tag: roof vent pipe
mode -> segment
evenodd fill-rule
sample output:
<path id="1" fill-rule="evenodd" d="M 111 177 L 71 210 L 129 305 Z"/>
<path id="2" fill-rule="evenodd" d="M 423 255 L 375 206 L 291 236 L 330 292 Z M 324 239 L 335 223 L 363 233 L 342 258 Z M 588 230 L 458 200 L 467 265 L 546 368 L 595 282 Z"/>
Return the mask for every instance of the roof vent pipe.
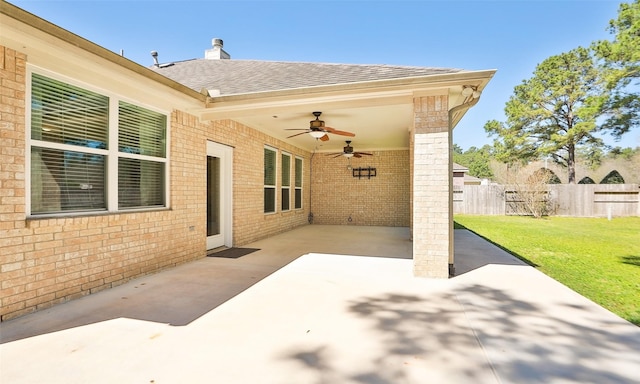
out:
<path id="1" fill-rule="evenodd" d="M 151 51 L 151 56 L 152 56 L 154 61 L 154 65 L 155 67 L 159 67 L 160 66 L 158 60 L 158 52 L 156 51 Z"/>

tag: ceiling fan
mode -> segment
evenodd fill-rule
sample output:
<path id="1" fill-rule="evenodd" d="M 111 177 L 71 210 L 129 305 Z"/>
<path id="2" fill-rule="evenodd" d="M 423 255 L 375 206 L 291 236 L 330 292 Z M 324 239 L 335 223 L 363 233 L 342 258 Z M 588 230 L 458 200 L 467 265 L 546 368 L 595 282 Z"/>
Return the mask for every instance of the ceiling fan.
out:
<path id="1" fill-rule="evenodd" d="M 307 133 L 313 137 L 322 141 L 326 141 L 329 140 L 328 133 L 345 136 L 352 137 L 356 135 L 350 132 L 342 131 L 329 127 L 325 126 L 325 122 L 319 119 L 322 112 L 317 112 L 317 111 L 312 114 L 317 118 L 310 121 L 310 127 L 307 129 L 286 129 L 289 130 L 304 130 L 305 132 L 298 133 L 288 137 L 287 138 L 293 137 Z"/>
<path id="2" fill-rule="evenodd" d="M 344 156 L 348 158 L 354 157 L 359 158 L 363 156 L 361 155 L 366 155 L 371 156 L 372 154 L 371 153 L 359 152 L 354 152 L 353 148 L 354 147 L 350 146 L 351 140 L 346 140 L 348 141 L 344 141 L 348 144 L 344 147 L 343 148 L 343 152 L 337 153 L 331 153 L 327 154 L 327 156 L 331 156 L 332 154 L 333 158 L 335 158 L 340 156 Z"/>

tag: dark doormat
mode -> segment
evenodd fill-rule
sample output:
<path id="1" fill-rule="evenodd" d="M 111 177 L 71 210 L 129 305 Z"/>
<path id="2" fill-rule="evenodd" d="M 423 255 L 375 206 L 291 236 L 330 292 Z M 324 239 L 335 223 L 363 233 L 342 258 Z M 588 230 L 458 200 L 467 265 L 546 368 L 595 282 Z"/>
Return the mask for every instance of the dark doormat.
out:
<path id="1" fill-rule="evenodd" d="M 261 250 L 254 248 L 230 248 L 215 252 L 211 252 L 206 255 L 209 257 L 235 258 L 237 258 L 249 254 L 256 251 Z"/>

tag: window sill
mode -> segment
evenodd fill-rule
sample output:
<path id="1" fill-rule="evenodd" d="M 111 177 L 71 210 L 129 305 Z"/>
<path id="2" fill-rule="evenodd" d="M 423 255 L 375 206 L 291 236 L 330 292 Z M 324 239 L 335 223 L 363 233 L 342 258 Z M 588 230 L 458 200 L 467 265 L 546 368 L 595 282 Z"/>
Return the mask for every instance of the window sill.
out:
<path id="1" fill-rule="evenodd" d="M 93 217 L 106 216 L 121 215 L 141 213 L 164 211 L 169 211 L 172 209 L 168 207 L 159 207 L 157 208 L 151 208 L 135 209 L 115 211 L 102 211 L 88 212 L 90 211 L 60 213 L 42 214 L 30 215 L 25 218 L 27 222 L 33 221 L 57 219 L 76 218 Z"/>

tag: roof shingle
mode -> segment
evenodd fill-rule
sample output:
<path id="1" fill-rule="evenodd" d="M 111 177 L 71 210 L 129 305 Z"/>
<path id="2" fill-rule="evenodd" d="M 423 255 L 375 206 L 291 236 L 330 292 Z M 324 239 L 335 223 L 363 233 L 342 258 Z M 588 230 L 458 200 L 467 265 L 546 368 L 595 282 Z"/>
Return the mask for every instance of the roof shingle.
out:
<path id="1" fill-rule="evenodd" d="M 432 75 L 454 73 L 462 71 L 461 69 L 387 65 L 339 64 L 245 60 L 216 60 L 194 59 L 151 68 L 159 73 L 173 80 L 183 84 L 199 92 L 203 89 L 212 90 L 219 90 L 221 96 L 319 86 L 405 78 Z"/>

